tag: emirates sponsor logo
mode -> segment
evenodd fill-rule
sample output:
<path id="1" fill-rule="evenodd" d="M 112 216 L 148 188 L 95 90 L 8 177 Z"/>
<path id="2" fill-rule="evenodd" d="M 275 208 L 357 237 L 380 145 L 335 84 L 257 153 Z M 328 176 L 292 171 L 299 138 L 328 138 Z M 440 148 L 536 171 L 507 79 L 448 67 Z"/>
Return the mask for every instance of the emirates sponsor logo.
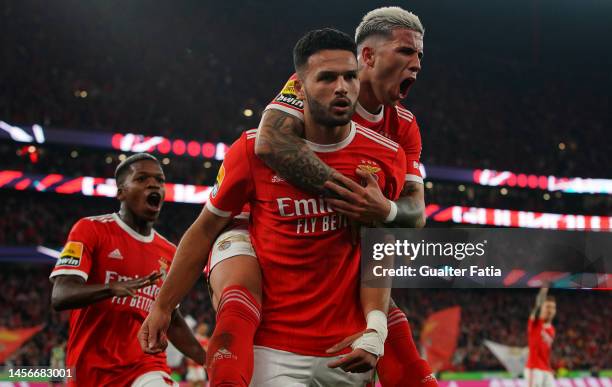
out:
<path id="1" fill-rule="evenodd" d="M 335 213 L 329 204 L 325 203 L 324 198 L 294 199 L 288 197 L 276 198 L 279 214 L 283 217 L 299 217 L 295 220 L 296 234 L 320 233 L 323 232 L 335 231 L 339 229 L 348 227 L 348 219 L 343 215 Z"/>

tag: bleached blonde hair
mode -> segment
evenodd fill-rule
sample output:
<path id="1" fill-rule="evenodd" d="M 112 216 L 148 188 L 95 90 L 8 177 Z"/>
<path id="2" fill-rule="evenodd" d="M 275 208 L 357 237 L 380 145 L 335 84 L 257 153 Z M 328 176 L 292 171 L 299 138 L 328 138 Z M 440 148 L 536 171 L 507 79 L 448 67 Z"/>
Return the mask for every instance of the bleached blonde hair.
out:
<path id="1" fill-rule="evenodd" d="M 418 16 L 413 13 L 396 6 L 390 7 L 381 7 L 368 12 L 357 27 L 355 34 L 355 41 L 358 46 L 368 37 L 374 35 L 379 35 L 389 37 L 394 29 L 402 28 L 412 30 L 424 34 L 424 28 Z"/>

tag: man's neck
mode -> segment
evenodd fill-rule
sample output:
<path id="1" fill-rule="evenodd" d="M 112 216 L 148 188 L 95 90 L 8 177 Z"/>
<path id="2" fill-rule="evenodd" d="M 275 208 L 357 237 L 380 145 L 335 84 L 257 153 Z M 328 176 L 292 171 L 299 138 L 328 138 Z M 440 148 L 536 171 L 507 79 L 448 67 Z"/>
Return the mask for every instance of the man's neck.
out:
<path id="1" fill-rule="evenodd" d="M 336 144 L 346 139 L 350 132 L 351 122 L 341 126 L 329 127 L 322 125 L 315 121 L 311 115 L 305 112 L 304 116 L 305 132 L 304 130 L 305 139 L 313 143 L 325 145 L 328 144 Z"/>
<path id="2" fill-rule="evenodd" d="M 360 92 L 358 98 L 359 103 L 365 110 L 374 115 L 378 114 L 382 108 L 382 104 L 376 97 L 373 91 L 370 81 L 364 80 L 366 81 L 361 81 L 360 88 Z"/>
<path id="3" fill-rule="evenodd" d="M 151 233 L 153 222 L 143 221 L 145 220 L 140 219 L 122 203 L 121 207 L 118 213 L 119 218 L 132 229 L 141 235 L 145 236 L 149 236 Z"/>

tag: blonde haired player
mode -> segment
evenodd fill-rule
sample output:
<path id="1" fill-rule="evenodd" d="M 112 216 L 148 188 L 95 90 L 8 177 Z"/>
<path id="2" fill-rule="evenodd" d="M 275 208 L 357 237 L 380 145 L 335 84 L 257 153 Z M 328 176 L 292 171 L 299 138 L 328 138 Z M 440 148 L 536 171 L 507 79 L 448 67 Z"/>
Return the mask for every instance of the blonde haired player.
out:
<path id="1" fill-rule="evenodd" d="M 544 287 L 539 292 L 536 298 L 536 302 L 530 314 L 528 325 L 528 337 L 529 355 L 524 373 L 528 387 L 554 387 L 554 379 L 550 362 L 550 356 L 551 348 L 555 335 L 555 329 L 552 325 L 552 321 L 556 313 L 556 302 L 553 296 L 547 296 L 548 288 Z"/>

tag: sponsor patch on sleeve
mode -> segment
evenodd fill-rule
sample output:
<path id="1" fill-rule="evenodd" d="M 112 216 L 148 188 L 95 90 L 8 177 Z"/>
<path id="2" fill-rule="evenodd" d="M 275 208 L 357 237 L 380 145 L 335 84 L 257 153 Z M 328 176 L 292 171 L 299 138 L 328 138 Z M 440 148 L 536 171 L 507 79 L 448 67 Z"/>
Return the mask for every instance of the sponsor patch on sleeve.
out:
<path id="1" fill-rule="evenodd" d="M 297 97 L 297 93 L 295 89 L 295 84 L 296 80 L 290 78 L 287 82 L 280 93 L 276 96 L 275 102 L 283 104 L 289 105 L 298 109 L 303 109 L 304 105 L 302 100 Z"/>
<path id="2" fill-rule="evenodd" d="M 224 179 L 225 172 L 224 165 L 222 164 L 218 172 L 216 182 L 211 192 L 211 196 L 214 198 L 219 190 Z"/>
<path id="3" fill-rule="evenodd" d="M 80 242 L 68 241 L 65 246 L 61 253 L 56 266 L 72 266 L 76 267 L 80 265 L 81 260 L 83 252 L 83 244 Z"/>

